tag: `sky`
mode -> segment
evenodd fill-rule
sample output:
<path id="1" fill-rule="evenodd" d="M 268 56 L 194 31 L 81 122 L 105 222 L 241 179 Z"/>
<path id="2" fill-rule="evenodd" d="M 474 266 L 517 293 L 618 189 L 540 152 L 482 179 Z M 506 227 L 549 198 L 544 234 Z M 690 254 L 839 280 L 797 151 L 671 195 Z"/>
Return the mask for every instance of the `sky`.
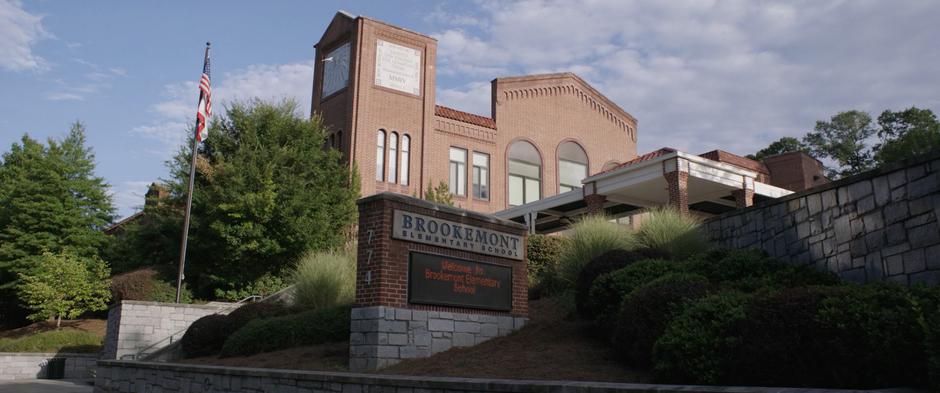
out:
<path id="1" fill-rule="evenodd" d="M 782 136 L 801 136 L 839 111 L 858 109 L 873 114 L 915 106 L 940 111 L 940 1 L 640 1 L 618 0 L 557 1 L 243 1 L 157 2 L 0 0 L 0 152 L 5 152 L 25 134 L 37 139 L 62 138 L 74 121 L 82 121 L 97 163 L 97 173 L 109 182 L 119 218 L 141 209 L 148 184 L 168 176 L 165 163 L 180 147 L 194 119 L 205 41 L 212 41 L 212 71 L 215 114 L 231 100 L 292 98 L 299 102 L 303 116 L 309 116 L 315 44 L 338 9 L 434 36 L 438 40 L 437 103 L 488 116 L 491 79 L 498 77 L 562 71 L 573 71 L 638 119 L 639 154 L 665 146 L 698 153 L 718 148 L 742 155 L 752 153 Z"/>

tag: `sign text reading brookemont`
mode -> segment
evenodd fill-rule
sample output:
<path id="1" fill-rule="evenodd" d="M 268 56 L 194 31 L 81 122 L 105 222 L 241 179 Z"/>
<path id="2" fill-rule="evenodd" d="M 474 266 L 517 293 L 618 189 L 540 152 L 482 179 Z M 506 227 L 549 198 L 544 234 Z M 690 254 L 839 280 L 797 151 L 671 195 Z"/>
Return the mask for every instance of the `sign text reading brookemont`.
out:
<path id="1" fill-rule="evenodd" d="M 428 216 L 395 209 L 393 219 L 393 238 L 462 250 L 518 260 L 523 260 L 523 237 L 515 235 Z"/>

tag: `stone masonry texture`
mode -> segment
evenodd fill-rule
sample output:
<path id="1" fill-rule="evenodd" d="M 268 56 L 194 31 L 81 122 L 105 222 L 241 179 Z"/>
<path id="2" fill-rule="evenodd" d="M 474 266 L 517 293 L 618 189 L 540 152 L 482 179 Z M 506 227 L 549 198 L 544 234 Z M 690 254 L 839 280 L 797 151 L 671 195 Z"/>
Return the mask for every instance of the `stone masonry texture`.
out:
<path id="1" fill-rule="evenodd" d="M 494 392 L 520 393 L 527 392 L 602 393 L 644 393 L 648 392 L 671 393 L 798 393 L 857 392 L 848 390 L 804 389 L 788 388 L 664 385 L 592 382 L 512 380 L 473 378 L 456 378 L 417 376 L 400 376 L 369 374 L 282 370 L 121 361 L 100 361 L 98 369 L 94 393 L 128 393 L 149 392 L 172 393 L 197 392 L 230 393 L 453 393 Z"/>
<path id="2" fill-rule="evenodd" d="M 50 353 L 0 353 L 0 381 L 32 379 L 42 379 L 46 378 L 49 363 L 51 359 L 65 359 L 64 379 L 93 379 L 98 354 Z"/>
<path id="3" fill-rule="evenodd" d="M 180 339 L 186 328 L 196 320 L 204 316 L 219 313 L 225 313 L 234 309 L 231 304 L 226 303 L 206 305 L 199 305 L 134 301 L 123 301 L 118 305 L 112 307 L 109 312 L 106 336 L 102 355 L 102 359 L 119 359 L 131 355 L 135 355 L 140 351 L 154 344 L 159 344 L 146 352 L 151 353 Z"/>
<path id="4" fill-rule="evenodd" d="M 836 273 L 843 279 L 858 282 L 891 282 L 905 284 L 925 283 L 935 285 L 940 283 L 940 154 L 935 153 L 837 181 L 826 185 L 717 216 L 707 221 L 705 227 L 713 239 L 724 245 L 737 248 L 759 248 L 779 260 L 795 264 L 810 265 Z"/>

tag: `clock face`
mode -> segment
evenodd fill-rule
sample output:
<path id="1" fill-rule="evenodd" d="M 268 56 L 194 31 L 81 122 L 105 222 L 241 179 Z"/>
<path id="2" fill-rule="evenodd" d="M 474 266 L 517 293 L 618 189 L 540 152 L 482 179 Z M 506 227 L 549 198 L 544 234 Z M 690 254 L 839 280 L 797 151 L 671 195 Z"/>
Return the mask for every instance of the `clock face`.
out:
<path id="1" fill-rule="evenodd" d="M 349 74 L 349 67 L 350 45 L 348 42 L 328 53 L 323 61 L 324 69 L 322 91 L 321 97 L 326 97 L 346 87 L 348 82 Z"/>

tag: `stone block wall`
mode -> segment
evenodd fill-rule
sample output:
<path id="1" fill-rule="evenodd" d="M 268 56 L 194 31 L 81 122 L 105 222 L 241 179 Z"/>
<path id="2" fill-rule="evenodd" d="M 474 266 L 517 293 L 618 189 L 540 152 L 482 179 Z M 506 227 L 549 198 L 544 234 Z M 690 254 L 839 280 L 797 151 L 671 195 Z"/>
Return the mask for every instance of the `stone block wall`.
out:
<path id="1" fill-rule="evenodd" d="M 7 380 L 42 379 L 46 378 L 50 359 L 65 359 L 65 379 L 93 379 L 98 354 L 52 353 L 0 353 L 0 381 Z"/>
<path id="2" fill-rule="evenodd" d="M 706 222 L 705 227 L 713 239 L 724 245 L 737 248 L 760 248 L 774 258 L 791 263 L 813 265 L 820 269 L 832 271 L 844 279 L 857 282 L 895 282 L 905 284 L 921 283 L 940 284 L 940 154 L 935 154 L 888 166 L 842 180 L 715 217 Z"/>
<path id="3" fill-rule="evenodd" d="M 353 309 L 351 319 L 350 356 L 350 369 L 354 371 L 359 370 L 372 370 L 385 367 L 407 359 L 425 357 L 457 347 L 466 347 L 476 345 L 495 337 L 506 335 L 524 326 L 528 318 L 515 317 L 507 315 L 486 315 L 455 312 L 417 310 L 380 306 Z"/>
<path id="4" fill-rule="evenodd" d="M 109 312 L 107 332 L 101 359 L 121 359 L 125 357 L 136 356 L 138 352 L 155 344 L 156 346 L 146 351 L 152 353 L 179 340 L 188 326 L 201 317 L 218 313 L 228 313 L 236 307 L 233 303 L 217 303 L 202 305 L 133 301 L 122 301 L 119 305 L 113 306 Z"/>

